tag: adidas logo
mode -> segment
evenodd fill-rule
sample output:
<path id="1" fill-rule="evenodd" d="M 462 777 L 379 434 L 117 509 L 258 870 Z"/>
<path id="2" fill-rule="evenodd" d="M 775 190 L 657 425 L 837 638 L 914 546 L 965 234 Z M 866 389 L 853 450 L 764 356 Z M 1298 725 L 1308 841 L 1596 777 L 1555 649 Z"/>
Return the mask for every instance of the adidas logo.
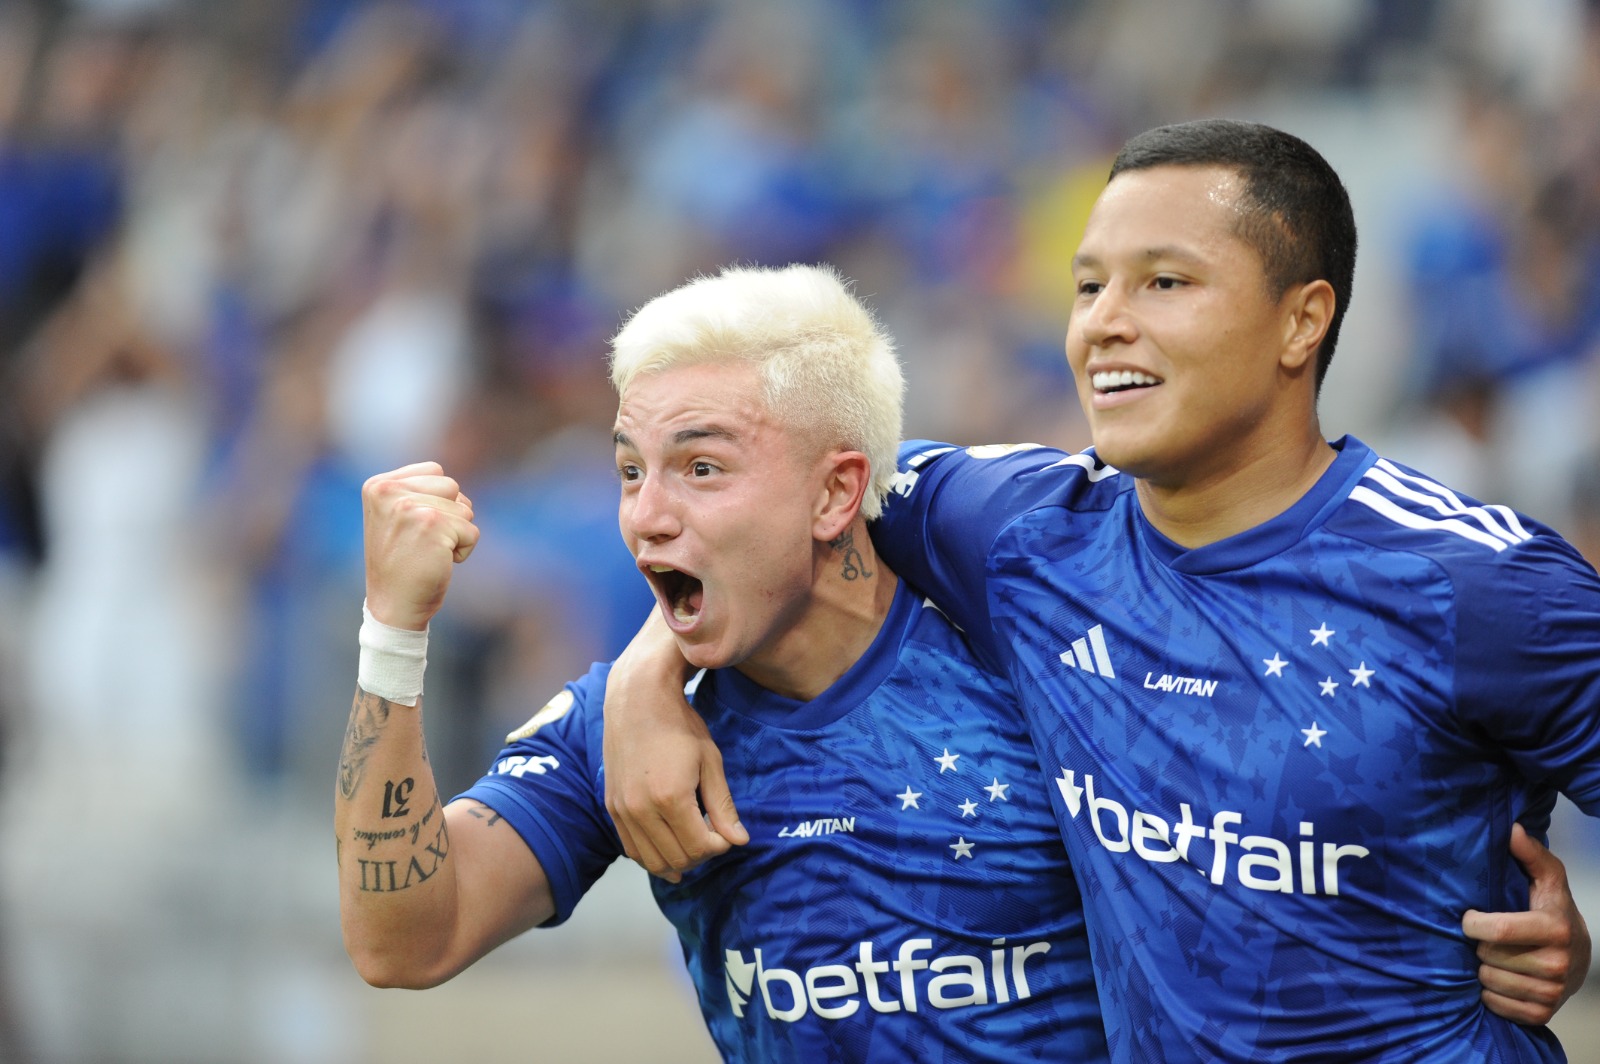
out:
<path id="1" fill-rule="evenodd" d="M 1110 660 L 1101 625 L 1097 624 L 1087 631 L 1086 637 L 1080 637 L 1072 642 L 1071 649 L 1060 654 L 1059 658 L 1063 664 L 1108 678 L 1115 678 L 1115 673 Z"/>

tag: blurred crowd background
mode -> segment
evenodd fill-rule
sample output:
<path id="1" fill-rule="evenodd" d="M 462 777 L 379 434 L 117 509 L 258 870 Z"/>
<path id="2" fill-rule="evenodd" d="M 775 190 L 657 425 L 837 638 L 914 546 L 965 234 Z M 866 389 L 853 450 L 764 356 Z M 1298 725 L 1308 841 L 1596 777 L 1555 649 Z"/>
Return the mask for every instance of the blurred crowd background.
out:
<path id="1" fill-rule="evenodd" d="M 1600 4 L 1580 0 L 246 0 L 0 0 L 0 871 L 0 1061 L 512 1060 L 556 1045 L 555 1060 L 706 1059 L 689 995 L 636 869 L 560 930 L 423 996 L 367 990 L 339 949 L 329 797 L 353 682 L 362 585 L 359 485 L 370 474 L 425 457 L 441 460 L 473 496 L 484 537 L 434 627 L 428 681 L 432 759 L 447 794 L 476 779 L 505 734 L 590 661 L 615 655 L 651 602 L 616 532 L 605 344 L 629 312 L 657 293 L 726 263 L 833 262 L 897 336 L 909 377 L 908 433 L 967 442 L 1088 443 L 1062 356 L 1071 252 L 1118 143 L 1147 126 L 1211 114 L 1267 120 L 1308 138 L 1347 176 L 1364 240 L 1352 307 L 1324 398 L 1324 421 L 1480 497 L 1508 503 L 1555 526 L 1600 562 Z M 1583 894 L 1600 881 L 1600 833 L 1564 814 L 1556 838 Z M 622 1005 L 651 1039 L 629 1048 Z"/>

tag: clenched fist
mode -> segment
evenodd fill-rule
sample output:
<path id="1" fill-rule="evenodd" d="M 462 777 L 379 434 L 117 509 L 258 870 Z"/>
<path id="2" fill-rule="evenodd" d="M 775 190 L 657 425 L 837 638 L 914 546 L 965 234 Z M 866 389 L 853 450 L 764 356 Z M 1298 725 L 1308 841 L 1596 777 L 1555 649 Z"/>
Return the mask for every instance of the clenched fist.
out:
<path id="1" fill-rule="evenodd" d="M 362 488 L 367 608 L 377 620 L 394 627 L 421 631 L 444 602 L 454 564 L 465 560 L 477 543 L 481 532 L 474 523 L 471 502 L 437 462 L 419 462 L 369 478 Z"/>

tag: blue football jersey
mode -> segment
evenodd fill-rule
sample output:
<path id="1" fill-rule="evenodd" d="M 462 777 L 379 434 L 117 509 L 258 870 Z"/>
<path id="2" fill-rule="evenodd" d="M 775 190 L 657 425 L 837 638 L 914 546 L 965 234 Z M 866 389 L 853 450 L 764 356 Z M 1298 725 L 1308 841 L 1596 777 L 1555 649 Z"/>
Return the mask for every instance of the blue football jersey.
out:
<path id="1" fill-rule="evenodd" d="M 949 621 L 902 582 L 883 627 L 866 654 L 821 696 L 804 704 L 777 696 L 730 669 L 701 674 L 691 697 L 719 745 L 751 842 L 688 873 L 678 885 L 651 880 L 658 904 L 677 930 L 712 1038 L 727 1059 L 755 1061 L 1104 1061 L 1107 1055 L 1078 891 L 1015 697 L 1003 682 L 979 669 Z M 512 735 L 490 772 L 465 794 L 499 811 L 524 838 L 551 879 L 559 923 L 623 849 L 604 806 L 601 712 L 608 666 L 595 666 Z"/>
<path id="2" fill-rule="evenodd" d="M 1133 480 L 1093 457 L 1035 448 L 905 444 L 893 494 L 874 536 L 888 562 L 950 613 L 982 661 L 1012 678 L 1047 775 L 1034 785 L 1051 797 L 1083 891 L 1110 1050 L 1117 1060 L 1562 1060 L 1553 1035 L 1498 1019 L 1481 1006 L 1474 947 L 1459 931 L 1464 910 L 1524 910 L 1528 882 L 1507 849 L 1515 818 L 1542 833 L 1557 789 L 1600 814 L 1600 577 L 1554 532 L 1511 511 L 1462 497 L 1346 437 L 1318 484 L 1280 517 L 1215 544 L 1186 550 L 1155 531 L 1138 507 Z"/>

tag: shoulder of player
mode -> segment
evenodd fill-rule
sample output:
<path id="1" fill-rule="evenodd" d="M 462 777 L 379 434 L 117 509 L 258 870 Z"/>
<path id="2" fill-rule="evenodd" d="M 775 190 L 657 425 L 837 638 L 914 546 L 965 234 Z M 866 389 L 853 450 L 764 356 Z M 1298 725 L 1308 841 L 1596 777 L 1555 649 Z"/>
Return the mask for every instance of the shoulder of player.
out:
<path id="1" fill-rule="evenodd" d="M 1098 458 L 1092 449 L 1074 453 L 1035 443 L 1025 443 L 961 446 L 918 441 L 903 445 L 894 491 L 907 495 L 922 477 L 929 474 L 998 499 L 1008 497 L 1017 510 L 1061 506 L 1082 509 L 1101 508 L 1131 486 L 1131 479 Z"/>
<path id="2" fill-rule="evenodd" d="M 1476 571 L 1489 576 L 1510 564 L 1545 558 L 1559 565 L 1568 560 L 1583 566 L 1574 549 L 1547 526 L 1505 505 L 1481 502 L 1402 464 L 1378 457 L 1350 489 L 1329 527 L 1383 550 L 1401 551 L 1429 559 L 1461 579 Z"/>

